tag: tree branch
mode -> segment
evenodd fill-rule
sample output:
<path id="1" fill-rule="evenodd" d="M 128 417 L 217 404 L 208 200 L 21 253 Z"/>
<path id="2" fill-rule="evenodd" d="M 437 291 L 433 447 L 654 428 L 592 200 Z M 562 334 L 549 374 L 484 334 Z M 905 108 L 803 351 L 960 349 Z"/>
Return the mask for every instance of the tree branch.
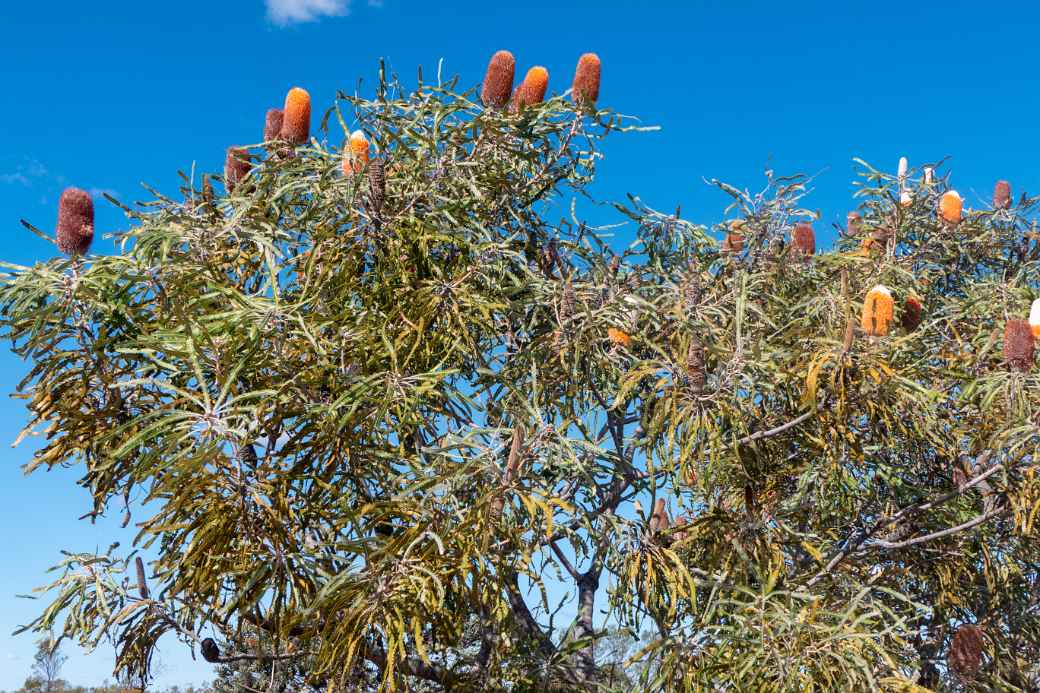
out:
<path id="1" fill-rule="evenodd" d="M 959 525 L 908 540 L 896 542 L 890 542 L 883 540 L 874 540 L 867 546 L 889 549 L 903 548 L 923 543 L 954 534 L 972 528 L 1008 511 L 1006 507 L 992 510 Z"/>

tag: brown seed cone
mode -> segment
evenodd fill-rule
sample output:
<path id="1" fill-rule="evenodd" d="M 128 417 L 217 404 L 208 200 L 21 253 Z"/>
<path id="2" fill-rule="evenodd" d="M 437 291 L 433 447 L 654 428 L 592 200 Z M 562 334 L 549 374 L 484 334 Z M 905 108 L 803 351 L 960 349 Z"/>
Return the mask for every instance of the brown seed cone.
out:
<path id="1" fill-rule="evenodd" d="M 703 347 L 699 339 L 693 338 L 688 349 L 685 367 L 688 380 L 688 387 L 691 394 L 696 395 L 701 395 L 704 391 L 706 383 L 705 357 Z"/>
<path id="2" fill-rule="evenodd" d="M 564 285 L 561 300 L 561 306 L 560 311 L 562 320 L 567 320 L 575 314 L 576 308 L 576 294 L 573 285 L 568 279 Z"/>
<path id="3" fill-rule="evenodd" d="M 670 519 L 666 507 L 666 502 L 664 498 L 657 498 L 654 509 L 649 522 L 649 527 L 652 532 L 662 532 L 667 531 L 670 525 Z"/>
<path id="4" fill-rule="evenodd" d="M 89 250 L 94 234 L 94 211 L 92 198 L 88 192 L 77 188 L 65 188 L 59 200 L 56 234 L 57 245 L 60 251 L 71 256 L 84 254 Z"/>
<path id="5" fill-rule="evenodd" d="M 1006 361 L 1011 368 L 1021 371 L 1029 371 L 1033 366 L 1035 343 L 1031 328 L 1026 320 L 1016 319 L 1006 321 L 1003 352 Z"/>
<path id="6" fill-rule="evenodd" d="M 972 624 L 966 624 L 957 628 L 952 638 L 947 661 L 951 668 L 958 674 L 970 676 L 978 671 L 982 662 L 982 653 L 984 648 L 983 631 L 980 627 Z"/>
<path id="7" fill-rule="evenodd" d="M 501 50 L 494 54 L 489 62 L 481 90 L 481 99 L 486 107 L 501 108 L 507 104 L 512 93 L 515 71 L 515 58 L 509 51 Z"/>
<path id="8" fill-rule="evenodd" d="M 283 125 L 284 115 L 282 109 L 272 108 L 266 112 L 263 142 L 270 142 L 280 138 Z"/>
<path id="9" fill-rule="evenodd" d="M 221 656 L 220 650 L 213 638 L 204 638 L 201 643 L 200 649 L 204 660 L 210 663 L 219 663 Z"/>
<path id="10" fill-rule="evenodd" d="M 513 106 L 515 110 L 542 102 L 546 94 L 549 76 L 548 71 L 543 66 L 536 66 L 529 69 L 523 81 L 517 89 L 513 98 Z"/>
<path id="11" fill-rule="evenodd" d="M 370 162 L 368 171 L 369 193 L 368 201 L 372 214 L 379 216 L 382 210 L 385 198 L 385 172 L 383 160 L 377 157 Z"/>
<path id="12" fill-rule="evenodd" d="M 231 194 L 239 183 L 249 172 L 251 168 L 247 150 L 236 147 L 232 147 L 227 149 L 224 172 L 224 181 L 226 190 Z"/>
<path id="13" fill-rule="evenodd" d="M 572 98 L 574 102 L 580 105 L 594 106 L 599 96 L 601 68 L 600 58 L 594 53 L 586 53 L 581 56 L 577 65 L 572 87 Z"/>
<path id="14" fill-rule="evenodd" d="M 815 239 L 815 235 L 812 226 L 807 223 L 799 223 L 795 227 L 792 233 L 792 244 L 796 253 L 801 255 L 806 258 L 814 255 L 816 246 Z"/>
<path id="15" fill-rule="evenodd" d="M 687 316 L 691 318 L 694 311 L 700 302 L 702 287 L 699 272 L 695 269 L 691 267 L 683 281 L 681 288 L 681 292 L 683 304 L 683 309 Z"/>
<path id="16" fill-rule="evenodd" d="M 311 102 L 309 93 L 304 89 L 294 86 L 287 94 L 283 111 L 283 122 L 281 132 L 281 138 L 290 144 L 297 145 L 305 143 L 309 136 L 309 129 L 311 113 Z"/>
<path id="17" fill-rule="evenodd" d="M 1011 203 L 1011 190 L 1010 183 L 1005 180 L 999 180 L 995 186 L 993 196 L 993 209 L 1007 209 Z"/>
<path id="18" fill-rule="evenodd" d="M 901 324 L 904 329 L 909 332 L 914 330 L 921 324 L 923 308 L 921 301 L 915 296 L 910 295 L 904 302 Z"/>
<path id="19" fill-rule="evenodd" d="M 146 573 L 142 558 L 139 556 L 135 558 L 135 562 L 139 592 L 142 599 L 149 599 L 150 595 L 146 580 Z"/>

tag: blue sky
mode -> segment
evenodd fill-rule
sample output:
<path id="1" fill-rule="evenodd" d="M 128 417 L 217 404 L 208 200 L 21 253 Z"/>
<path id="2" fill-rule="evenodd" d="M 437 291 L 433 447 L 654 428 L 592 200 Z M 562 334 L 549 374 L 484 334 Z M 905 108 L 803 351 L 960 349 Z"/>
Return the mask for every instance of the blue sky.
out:
<path id="1" fill-rule="evenodd" d="M 1035 73 L 1035 28 L 1040 12 L 1034 3 L 919 2 L 687 2 L 634 4 L 615 2 L 527 2 L 280 0 L 73 3 L 67 0 L 1 3 L 0 61 L 5 67 L 0 102 L 0 224 L 7 234 L 0 258 L 22 264 L 51 257 L 55 249 L 18 226 L 23 216 L 44 229 L 53 228 L 57 196 L 66 184 L 111 193 L 125 200 L 147 199 L 140 180 L 172 192 L 178 168 L 220 171 L 226 146 L 260 140 L 265 109 L 280 105 L 289 86 L 309 89 L 319 114 L 339 88 L 352 89 L 360 76 L 371 86 L 379 56 L 409 80 L 420 63 L 431 76 L 439 59 L 466 84 L 478 84 L 489 56 L 500 47 L 514 51 L 520 71 L 539 63 L 550 69 L 550 91 L 568 88 L 578 55 L 596 50 L 604 61 L 601 102 L 663 128 L 660 132 L 609 138 L 594 191 L 600 198 L 621 198 L 627 191 L 666 211 L 681 203 L 684 217 L 708 223 L 721 219 L 727 199 L 702 181 L 713 176 L 752 189 L 762 183 L 761 171 L 821 173 L 808 205 L 821 211 L 818 232 L 826 245 L 826 228 L 852 208 L 853 155 L 894 171 L 899 155 L 909 156 L 911 165 L 952 155 L 953 181 L 971 207 L 984 204 L 997 177 L 1011 180 L 1015 194 L 1040 188 L 1034 143 L 1040 102 Z M 41 583 L 61 548 L 93 551 L 119 536 L 117 519 L 95 526 L 75 520 L 90 507 L 75 470 L 22 476 L 33 446 L 0 447 L 0 520 L 7 546 L 0 554 L 0 690 L 18 687 L 29 669 L 33 639 L 7 636 L 39 607 L 14 597 Z M 160 684 L 206 680 L 209 670 L 171 643 L 161 654 L 166 670 Z M 65 677 L 86 684 L 101 682 L 111 668 L 111 649 L 87 657 L 71 650 Z M 0 441 L 13 442 L 26 416 L 18 400 L 0 399 Z M 4 351 L 0 355 L 0 390 L 11 392 L 29 367 Z M 101 232 L 125 227 L 123 216 L 101 201 L 96 221 Z M 97 241 L 96 252 L 112 252 L 110 241 Z"/>

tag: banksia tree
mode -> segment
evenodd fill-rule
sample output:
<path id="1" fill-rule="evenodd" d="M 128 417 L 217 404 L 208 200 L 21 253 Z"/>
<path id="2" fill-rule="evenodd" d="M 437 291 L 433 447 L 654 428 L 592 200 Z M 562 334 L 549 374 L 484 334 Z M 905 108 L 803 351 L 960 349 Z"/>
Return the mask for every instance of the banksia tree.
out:
<path id="1" fill-rule="evenodd" d="M 265 118 L 265 124 L 263 134 L 263 138 L 264 142 L 270 142 L 280 138 L 283 126 L 283 112 L 281 109 L 273 108 L 267 111 Z"/>
<path id="2" fill-rule="evenodd" d="M 1011 190 L 1010 183 L 1005 180 L 999 180 L 995 185 L 992 204 L 994 209 L 1007 209 L 1011 203 Z"/>
<path id="3" fill-rule="evenodd" d="M 299 145 L 304 143 L 308 140 L 310 131 L 311 101 L 309 93 L 304 89 L 294 86 L 287 94 L 283 111 L 283 121 L 281 131 L 281 138 L 292 145 Z"/>
<path id="4" fill-rule="evenodd" d="M 1015 319 L 1010 319 L 1005 322 L 1004 339 L 1004 358 L 1010 367 L 1019 371 L 1030 371 L 1034 362 L 1034 348 L 1035 343 L 1032 330 L 1027 320 Z"/>
<path id="5" fill-rule="evenodd" d="M 88 252 L 94 236 L 94 210 L 93 201 L 89 193 L 77 188 L 67 188 L 62 193 L 59 199 L 56 233 L 56 242 L 59 249 L 67 255 L 81 255 Z"/>
<path id="6" fill-rule="evenodd" d="M 861 315 L 861 329 L 869 336 L 886 336 L 889 332 L 893 318 L 894 301 L 888 288 L 882 285 L 877 285 L 866 294 Z"/>
<path id="7" fill-rule="evenodd" d="M 541 103 L 545 97 L 547 90 L 549 75 L 546 67 L 536 66 L 529 69 L 524 79 L 514 94 L 513 105 L 516 110 Z"/>
<path id="8" fill-rule="evenodd" d="M 513 86 L 515 70 L 515 58 L 509 51 L 501 50 L 493 55 L 487 68 L 481 91 L 481 99 L 486 107 L 502 108 L 508 103 L 513 90 Z"/>
<path id="9" fill-rule="evenodd" d="M 579 58 L 572 86 L 572 97 L 579 105 L 594 106 L 599 97 L 601 65 L 599 57 L 594 53 L 586 53 Z"/>
<path id="10" fill-rule="evenodd" d="M 897 175 L 862 164 L 854 204 L 861 217 L 803 272 L 779 261 L 794 220 L 815 218 L 808 176 L 766 176 L 765 182 L 716 183 L 718 204 L 699 223 L 653 209 L 635 195 L 611 206 L 590 199 L 604 137 L 637 129 L 599 104 L 595 116 L 568 99 L 537 100 L 515 116 L 473 103 L 476 74 L 459 90 L 452 79 L 410 87 L 380 76 L 373 99 L 344 95 L 328 106 L 320 135 L 288 157 L 281 146 L 254 150 L 247 195 L 214 189 L 204 207 L 162 197 L 130 207 L 110 255 L 4 265 L 0 280 L 0 333 L 29 364 L 17 387 L 38 445 L 25 452 L 27 471 L 58 466 L 80 469 L 89 514 L 132 511 L 139 540 L 150 548 L 145 600 L 131 548 L 63 554 L 46 606 L 28 628 L 91 644 L 114 642 L 119 674 L 146 675 L 157 643 L 177 640 L 216 666 L 293 667 L 312 679 L 286 691 L 335 681 L 341 690 L 687 691 L 692 690 L 1031 690 L 1040 658 L 1037 428 L 1040 397 L 1032 378 L 1008 373 L 1004 360 L 1032 367 L 1032 325 L 1015 328 L 1002 346 L 1003 313 L 1040 294 L 1040 249 L 1021 243 L 1040 206 L 1029 196 L 1000 214 L 965 214 L 954 233 L 935 214 L 945 175 L 928 187 L 907 176 L 912 205 L 900 207 Z M 357 121 L 379 149 L 364 175 L 340 175 L 348 123 Z M 985 652 L 969 679 L 948 665 L 964 653 L 952 633 L 963 623 L 986 623 Z M 614 625 L 631 655 L 613 663 L 602 655 L 603 623 Z M 664 534 L 669 509 L 688 520 Z M 860 255 L 864 236 L 887 248 Z M 915 298 L 929 311 L 916 329 Z M 902 328 L 892 336 L 894 293 Z M 540 595 L 570 600 L 560 612 Z"/>

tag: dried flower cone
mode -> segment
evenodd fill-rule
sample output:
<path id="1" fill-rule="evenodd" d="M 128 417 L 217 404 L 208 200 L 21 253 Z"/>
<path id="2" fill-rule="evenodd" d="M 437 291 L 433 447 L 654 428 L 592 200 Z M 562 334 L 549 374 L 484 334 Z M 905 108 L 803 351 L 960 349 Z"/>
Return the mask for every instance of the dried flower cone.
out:
<path id="1" fill-rule="evenodd" d="M 1034 360 L 1034 354 L 1035 342 L 1032 330 L 1027 320 L 1013 319 L 1007 321 L 1005 325 L 1004 346 L 1004 357 L 1010 367 L 1020 371 L 1029 371 L 1032 367 Z"/>
<path id="2" fill-rule="evenodd" d="M 697 396 L 703 394 L 706 384 L 706 374 L 704 350 L 700 340 L 695 337 L 691 341 L 687 354 L 685 366 L 688 383 L 688 388 L 691 394 Z"/>
<path id="3" fill-rule="evenodd" d="M 942 219 L 948 223 L 953 224 L 960 222 L 962 214 L 963 201 L 960 195 L 954 190 L 950 190 L 943 194 L 939 203 L 939 214 Z"/>
<path id="4" fill-rule="evenodd" d="M 882 285 L 877 285 L 868 292 L 864 302 L 861 319 L 861 329 L 867 334 L 873 336 L 885 336 L 889 333 L 893 317 L 893 301 L 890 291 Z"/>
<path id="5" fill-rule="evenodd" d="M 999 180 L 995 186 L 993 196 L 993 209 L 1006 209 L 1010 207 L 1011 201 L 1011 190 L 1010 183 L 1005 180 Z"/>
<path id="6" fill-rule="evenodd" d="M 219 648 L 215 641 L 211 638 L 206 638 L 202 640 L 200 647 L 201 653 L 204 660 L 210 663 L 218 663 L 221 657 L 221 653 Z"/>
<path id="7" fill-rule="evenodd" d="M 489 62 L 481 90 L 481 99 L 486 107 L 501 108 L 507 104 L 512 93 L 515 71 L 515 58 L 509 51 L 501 50 L 494 54 Z"/>
<path id="8" fill-rule="evenodd" d="M 547 90 L 549 74 L 545 67 L 535 66 L 530 69 L 514 95 L 513 105 L 516 110 L 525 107 L 543 102 Z"/>
<path id="9" fill-rule="evenodd" d="M 601 68 L 600 58 L 594 53 L 586 53 L 581 56 L 577 65 L 572 88 L 572 97 L 575 102 L 580 105 L 594 106 L 599 96 Z"/>
<path id="10" fill-rule="evenodd" d="M 376 216 L 380 215 L 382 210 L 385 199 L 385 173 L 383 159 L 376 158 L 370 162 L 368 171 L 369 193 L 369 200 L 370 211 Z"/>
<path id="11" fill-rule="evenodd" d="M 305 143 L 309 136 L 309 129 L 311 113 L 311 102 L 309 93 L 304 89 L 294 86 L 287 94 L 283 111 L 283 122 L 281 130 L 281 138 L 290 144 L 297 145 Z"/>
<path id="12" fill-rule="evenodd" d="M 226 190 L 230 193 L 233 192 L 241 180 L 247 176 L 251 168 L 251 164 L 248 157 L 248 153 L 245 149 L 234 147 L 227 149 L 224 171 L 224 181 Z"/>
<path id="13" fill-rule="evenodd" d="M 1034 338 L 1040 338 L 1040 299 L 1037 299 L 1032 302 L 1029 317 L 1029 324 Z"/>
<path id="14" fill-rule="evenodd" d="M 665 499 L 659 498 L 655 501 L 655 506 L 649 521 L 649 529 L 653 532 L 663 532 L 668 530 L 670 526 L 670 519 L 666 507 Z"/>
<path id="15" fill-rule="evenodd" d="M 283 126 L 284 116 L 282 109 L 272 108 L 267 111 L 265 119 L 265 124 L 263 138 L 263 142 L 270 142 L 280 138 Z"/>
<path id="16" fill-rule="evenodd" d="M 683 310 L 687 317 L 692 317 L 693 313 L 700 302 L 702 289 L 700 276 L 697 270 L 691 268 L 684 279 L 681 286 L 681 293 L 683 305 Z"/>
<path id="17" fill-rule="evenodd" d="M 59 200 L 56 234 L 57 245 L 60 251 L 71 256 L 84 254 L 89 250 L 94 234 L 94 211 L 92 198 L 88 192 L 77 188 L 67 188 L 62 193 Z"/>
<path id="18" fill-rule="evenodd" d="M 909 296 L 904 303 L 901 324 L 904 329 L 909 332 L 915 330 L 920 324 L 922 320 L 923 307 L 921 301 L 915 296 Z"/>
<path id="19" fill-rule="evenodd" d="M 146 580 L 146 573 L 142 558 L 138 555 L 135 559 L 135 564 L 137 576 L 138 590 L 141 598 L 146 600 L 150 598 L 150 595 Z"/>
<path id="20" fill-rule="evenodd" d="M 562 294 L 560 311 L 562 320 L 566 320 L 570 318 L 575 314 L 576 308 L 576 294 L 572 284 L 569 279 L 564 285 Z"/>
<path id="21" fill-rule="evenodd" d="M 370 155 L 370 146 L 366 136 L 362 131 L 358 130 L 350 135 L 347 149 L 342 164 L 344 175 L 362 172 L 369 163 Z"/>
<path id="22" fill-rule="evenodd" d="M 851 236 L 855 236 L 859 234 L 862 228 L 862 216 L 857 212 L 849 212 L 847 215 L 847 234 Z"/>
<path id="23" fill-rule="evenodd" d="M 792 244 L 796 252 L 806 258 L 815 254 L 816 245 L 815 242 L 815 235 L 812 226 L 807 223 L 799 223 L 794 228 L 792 234 Z"/>
<path id="24" fill-rule="evenodd" d="M 979 669 L 982 662 L 982 654 L 984 647 L 983 632 L 980 627 L 970 624 L 966 624 L 957 628 L 952 638 L 947 661 L 950 667 L 957 673 L 961 675 L 974 675 Z"/>

